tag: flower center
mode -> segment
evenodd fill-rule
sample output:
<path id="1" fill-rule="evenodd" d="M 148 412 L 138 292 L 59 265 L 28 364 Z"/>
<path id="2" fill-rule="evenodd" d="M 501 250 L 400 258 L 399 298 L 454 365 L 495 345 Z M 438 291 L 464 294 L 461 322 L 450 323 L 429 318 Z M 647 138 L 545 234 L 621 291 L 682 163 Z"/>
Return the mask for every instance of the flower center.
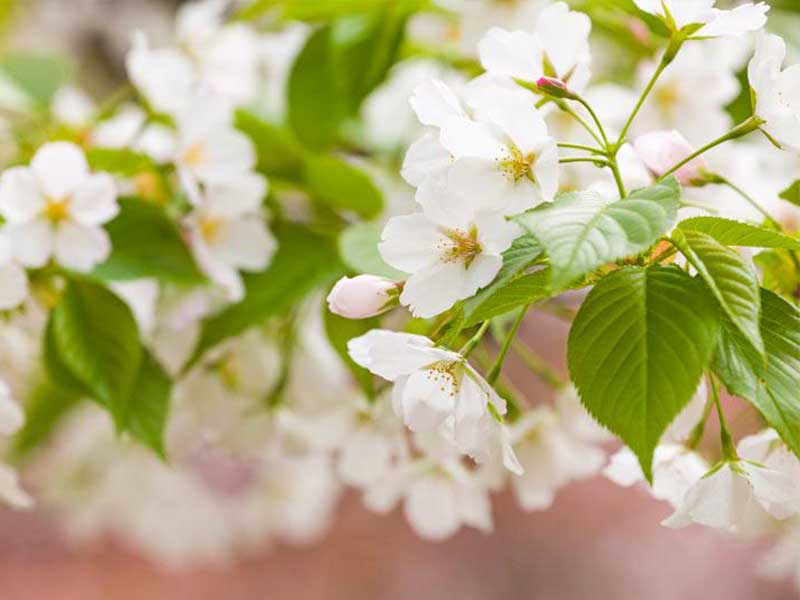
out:
<path id="1" fill-rule="evenodd" d="M 69 200 L 65 198 L 63 199 L 48 199 L 44 210 L 44 214 L 47 219 L 54 223 L 57 223 L 66 219 L 69 213 Z"/>
<path id="2" fill-rule="evenodd" d="M 439 246 L 442 253 L 440 260 L 445 263 L 459 262 L 463 262 L 467 268 L 475 257 L 483 251 L 480 243 L 477 238 L 478 233 L 476 227 L 471 227 L 469 231 L 465 231 L 461 229 L 444 229 L 442 230 L 447 239 L 440 242 Z"/>
<path id="3" fill-rule="evenodd" d="M 217 217 L 209 216 L 203 216 L 199 222 L 199 229 L 202 236 L 209 244 L 215 242 L 218 236 L 220 228 L 222 224 L 222 220 Z"/>
<path id="4" fill-rule="evenodd" d="M 204 161 L 204 152 L 202 142 L 195 142 L 188 147 L 184 152 L 182 158 L 182 162 L 188 166 L 193 167 L 199 167 Z"/>
<path id="5" fill-rule="evenodd" d="M 531 172 L 531 168 L 537 156 L 533 153 L 524 154 L 517 148 L 512 145 L 509 149 L 509 156 L 499 162 L 500 167 L 507 178 L 514 182 L 518 181 L 522 178 L 528 176 Z"/>
<path id="6" fill-rule="evenodd" d="M 460 378 L 462 370 L 462 363 L 453 361 L 439 361 L 427 367 L 425 372 L 427 377 L 438 386 L 440 391 L 452 397 L 458 396 L 460 386 Z"/>
<path id="7" fill-rule="evenodd" d="M 673 111 L 679 100 L 681 95 L 678 86 L 671 84 L 667 84 L 659 87 L 654 94 L 656 103 L 666 115 L 670 115 Z"/>

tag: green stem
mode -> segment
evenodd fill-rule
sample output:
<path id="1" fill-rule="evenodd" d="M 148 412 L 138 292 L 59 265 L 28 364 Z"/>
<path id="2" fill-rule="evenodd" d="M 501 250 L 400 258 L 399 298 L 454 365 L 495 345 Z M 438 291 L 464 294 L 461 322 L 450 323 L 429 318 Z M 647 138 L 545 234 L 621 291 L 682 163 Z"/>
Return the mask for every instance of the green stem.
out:
<path id="1" fill-rule="evenodd" d="M 762 215 L 772 227 L 779 231 L 783 230 L 780 223 L 771 216 L 764 208 L 760 206 L 756 200 L 742 189 L 729 180 L 719 175 L 715 174 L 712 177 L 712 182 L 727 186 L 741 197 Z"/>
<path id="2" fill-rule="evenodd" d="M 628 118 L 619 135 L 615 144 L 616 150 L 622 145 L 633 122 L 661 74 L 664 70 L 674 59 L 683 42 L 681 38 L 677 37 L 673 37 L 668 47 L 664 53 L 656 69 L 639 97 L 637 102 Z"/>
<path id="3" fill-rule="evenodd" d="M 516 318 L 501 347 L 495 362 L 487 374 L 486 379 L 490 386 L 494 384 L 500 374 L 506 355 L 526 313 L 529 305 L 524 305 L 519 310 Z"/>
<path id="4" fill-rule="evenodd" d="M 582 157 L 570 157 L 558 159 L 560 164 L 579 163 L 591 163 L 597 166 L 603 167 L 611 165 L 605 160 L 600 158 Z"/>
<path id="5" fill-rule="evenodd" d="M 598 144 L 604 147 L 606 145 L 603 141 L 586 121 L 579 115 L 564 101 L 559 99 L 560 100 L 554 100 L 555 104 L 562 110 L 574 118 L 591 136 Z"/>
<path id="6" fill-rule="evenodd" d="M 92 119 L 92 123 L 96 123 L 110 116 L 123 102 L 131 97 L 134 93 L 135 89 L 131 83 L 125 83 L 112 92 L 101 105 L 97 107 Z"/>
<path id="7" fill-rule="evenodd" d="M 616 159 L 616 155 L 611 155 L 608 161 L 608 165 L 613 174 L 616 185 L 621 199 L 625 198 L 627 194 L 624 185 L 619 169 Z"/>
<path id="8" fill-rule="evenodd" d="M 479 343 L 487 330 L 492 320 L 487 320 L 482 323 L 480 327 L 473 337 L 469 340 L 466 343 L 459 351 L 459 353 L 466 358 L 475 348 Z"/>
<path id="9" fill-rule="evenodd" d="M 723 411 L 721 405 L 717 382 L 713 376 L 709 374 L 708 379 L 712 392 L 713 401 L 716 407 L 719 420 L 720 432 L 720 438 L 722 449 L 724 459 L 728 461 L 735 461 L 739 459 L 730 433 L 727 427 Z"/>
<path id="10" fill-rule="evenodd" d="M 557 145 L 559 148 L 563 148 L 581 150 L 589 152 L 595 154 L 606 155 L 605 151 L 599 148 L 595 148 L 591 146 L 579 144 L 570 143 L 566 142 L 558 142 Z"/>
<path id="11" fill-rule="evenodd" d="M 706 144 L 697 150 L 693 152 L 674 165 L 658 178 L 659 182 L 663 180 L 694 159 L 711 149 L 727 141 L 739 138 L 757 129 L 763 122 L 759 117 L 752 116 L 745 121 L 741 123 L 725 134 Z"/>
<path id="12" fill-rule="evenodd" d="M 595 124 L 602 138 L 604 148 L 608 148 L 609 145 L 607 137 L 601 122 L 593 109 L 589 103 L 584 99 L 580 96 L 576 96 L 574 99 L 586 108 Z"/>
<path id="13" fill-rule="evenodd" d="M 699 445 L 702 440 L 708 418 L 714 403 L 712 399 L 708 399 L 704 407 L 702 415 L 700 419 L 693 429 L 686 443 L 686 447 L 694 451 Z"/>
<path id="14" fill-rule="evenodd" d="M 556 390 L 562 389 L 566 386 L 566 382 L 522 341 L 516 338 L 512 344 L 514 351 L 526 365 L 529 368 L 539 377 Z"/>

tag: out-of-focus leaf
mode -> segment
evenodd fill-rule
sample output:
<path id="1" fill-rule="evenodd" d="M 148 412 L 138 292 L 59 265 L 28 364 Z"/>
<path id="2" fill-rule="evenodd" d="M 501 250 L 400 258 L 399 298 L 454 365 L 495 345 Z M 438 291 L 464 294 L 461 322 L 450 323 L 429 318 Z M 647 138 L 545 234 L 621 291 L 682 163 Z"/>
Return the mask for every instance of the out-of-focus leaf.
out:
<path id="1" fill-rule="evenodd" d="M 379 320 L 375 318 L 367 319 L 347 319 L 332 313 L 323 305 L 325 328 L 329 341 L 352 375 L 365 395 L 371 399 L 375 397 L 375 390 L 373 378 L 369 371 L 358 365 L 350 358 L 347 349 L 347 344 L 350 339 L 364 334 L 370 330 L 379 327 Z"/>
<path id="2" fill-rule="evenodd" d="M 396 280 L 405 279 L 406 274 L 391 267 L 384 262 L 378 250 L 378 244 L 380 240 L 380 228 L 374 223 L 361 222 L 351 225 L 340 234 L 338 242 L 339 252 L 345 265 L 355 272 L 377 275 Z"/>
<path id="3" fill-rule="evenodd" d="M 172 381 L 165 371 L 146 349 L 142 354 L 142 359 L 126 404 L 125 428 L 131 435 L 154 451 L 160 457 L 165 458 L 165 451 L 163 437 L 172 389 Z"/>
<path id="4" fill-rule="evenodd" d="M 795 205 L 800 206 L 800 180 L 797 180 L 784 190 L 780 193 L 780 197 L 790 202 Z"/>
<path id="5" fill-rule="evenodd" d="M 152 169 L 154 164 L 148 155 L 125 148 L 109 148 L 95 147 L 87 150 L 86 155 L 90 166 L 93 170 L 106 172 L 123 177 L 131 177 L 139 173 Z"/>
<path id="6" fill-rule="evenodd" d="M 383 208 L 383 196 L 368 174 L 343 160 L 334 156 L 314 156 L 308 158 L 306 165 L 306 183 L 310 192 L 317 198 L 336 210 L 345 210 L 354 212 L 364 218 L 371 218 L 380 214 Z"/>
<path id="7" fill-rule="evenodd" d="M 8 53 L 0 59 L 0 72 L 4 75 L 40 108 L 47 106 L 57 90 L 61 87 L 70 79 L 72 72 L 72 65 L 65 59 L 58 56 L 39 53 L 15 53 Z"/>
<path id="8" fill-rule="evenodd" d="M 25 410 L 26 416 L 24 426 L 16 436 L 13 447 L 14 453 L 17 457 L 24 457 L 47 440 L 60 420 L 74 407 L 79 403 L 81 397 L 76 395 L 70 390 L 43 377 L 33 388 L 27 399 Z"/>
<path id="9" fill-rule="evenodd" d="M 257 169 L 268 176 L 273 176 L 292 181 L 299 181 L 303 178 L 304 160 L 304 149 L 293 136 L 291 132 L 281 127 L 264 121 L 244 110 L 238 110 L 235 117 L 235 124 L 237 128 L 251 139 L 255 146 L 258 162 Z"/>
<path id="10" fill-rule="evenodd" d="M 123 198 L 119 200 L 121 210 L 117 217 L 106 225 L 112 244 L 112 252 L 108 258 L 94 269 L 93 275 L 101 279 L 111 281 L 153 277 L 166 282 L 184 285 L 195 285 L 206 281 L 186 246 L 177 227 L 158 206 L 135 198 Z"/>
<path id="11" fill-rule="evenodd" d="M 762 286 L 783 296 L 793 297 L 800 288 L 800 274 L 795 263 L 787 250 L 779 249 L 774 249 L 759 253 L 753 260 L 762 272 Z"/>

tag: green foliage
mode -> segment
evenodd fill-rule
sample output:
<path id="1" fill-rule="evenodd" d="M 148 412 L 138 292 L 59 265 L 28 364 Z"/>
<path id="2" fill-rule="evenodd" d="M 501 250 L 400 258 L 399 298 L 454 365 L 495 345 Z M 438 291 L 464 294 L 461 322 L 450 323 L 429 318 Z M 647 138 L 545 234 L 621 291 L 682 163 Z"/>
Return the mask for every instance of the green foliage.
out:
<path id="1" fill-rule="evenodd" d="M 364 334 L 370 330 L 379 327 L 380 323 L 377 318 L 365 319 L 347 319 L 332 313 L 323 305 L 323 316 L 325 328 L 328 339 L 336 352 L 348 369 L 363 392 L 370 400 L 375 398 L 375 388 L 373 378 L 369 371 L 359 366 L 351 359 L 347 350 L 347 344 L 349 340 Z"/>
<path id="2" fill-rule="evenodd" d="M 399 5 L 404 11 L 411 12 L 426 9 L 432 6 L 430 0 L 255 0 L 246 6 L 237 14 L 237 18 L 243 20 L 254 19 L 272 11 L 277 12 L 280 18 L 284 20 L 324 21 L 350 15 L 367 13 L 391 5 Z"/>
<path id="3" fill-rule="evenodd" d="M 52 381 L 48 377 L 43 377 L 36 383 L 27 399 L 25 409 L 26 416 L 24 426 L 14 439 L 13 452 L 18 457 L 23 457 L 47 440 L 54 429 L 63 416 L 79 402 L 80 398 L 65 387 Z"/>
<path id="4" fill-rule="evenodd" d="M 797 180 L 784 190 L 780 193 L 780 197 L 790 202 L 795 205 L 800 206 L 800 180 Z"/>
<path id="5" fill-rule="evenodd" d="M 675 267 L 654 266 L 649 268 L 633 267 L 622 268 L 599 281 L 586 298 L 573 324 L 568 341 L 568 360 L 570 372 L 585 407 L 602 424 L 621 438 L 637 456 L 647 480 L 652 480 L 652 455 L 665 429 L 691 398 L 701 378 L 719 338 L 720 320 L 716 303 L 703 284 Z"/>
<path id="6" fill-rule="evenodd" d="M 329 240 L 297 225 L 282 224 L 274 229 L 279 245 L 277 253 L 268 269 L 262 272 L 244 274 L 245 296 L 241 301 L 226 308 L 203 322 L 199 341 L 187 368 L 196 362 L 204 352 L 226 339 L 239 334 L 251 326 L 257 325 L 272 317 L 284 315 L 310 291 L 328 282 L 344 271 L 343 266 L 338 262 L 335 249 Z"/>
<path id="7" fill-rule="evenodd" d="M 0 72 L 16 86 L 40 109 L 46 108 L 49 104 L 56 91 L 70 79 L 72 72 L 72 65 L 64 58 L 54 55 L 35 53 L 19 53 L 15 52 L 7 54 L 0 59 Z"/>
<path id="8" fill-rule="evenodd" d="M 788 250 L 774 249 L 759 253 L 754 257 L 754 261 L 761 271 L 762 275 L 762 286 L 772 291 L 785 296 L 792 297 L 800 290 L 800 273 L 796 264 Z"/>
<path id="9" fill-rule="evenodd" d="M 770 291 L 761 289 L 762 314 L 761 329 L 767 356 L 766 364 L 745 340 L 740 331 L 732 326 L 728 319 L 723 324 L 723 333 L 715 356 L 714 369 L 730 393 L 748 400 L 757 408 L 795 454 L 800 455 L 800 398 L 798 390 L 800 379 L 800 309 Z"/>
<path id="10" fill-rule="evenodd" d="M 674 223 L 680 198 L 680 189 L 675 178 L 670 178 L 664 182 L 635 191 L 623 200 L 608 202 L 593 192 L 577 192 L 560 195 L 554 202 L 543 204 L 516 218 L 517 222 L 534 235 L 544 247 L 550 260 L 553 291 L 558 292 L 599 267 L 645 251 Z"/>
<path id="11" fill-rule="evenodd" d="M 735 246 L 774 248 L 783 248 L 800 250 L 800 240 L 790 237 L 775 230 L 751 224 L 723 218 L 708 216 L 689 218 L 679 223 L 678 227 L 684 231 L 697 231 L 708 235 L 721 244 Z"/>
<path id="12" fill-rule="evenodd" d="M 102 171 L 123 177 L 130 177 L 142 172 L 153 169 L 154 165 L 149 156 L 126 148 L 108 148 L 94 147 L 86 150 L 86 157 L 91 168 L 96 171 Z"/>
<path id="13" fill-rule="evenodd" d="M 351 211 L 364 218 L 371 218 L 381 214 L 383 207 L 383 198 L 381 192 L 366 173 L 343 160 L 333 156 L 309 156 L 306 163 L 306 183 L 310 192 L 317 198 L 333 209 Z"/>
<path id="14" fill-rule="evenodd" d="M 203 284 L 205 278 L 196 265 L 177 227 L 158 206 L 135 198 L 123 198 L 119 200 L 121 210 L 118 216 L 106 225 L 112 244 L 112 251 L 108 259 L 94 269 L 93 275 L 101 279 L 111 281 L 153 277 L 165 282 L 183 285 Z"/>
<path id="15" fill-rule="evenodd" d="M 345 265 L 356 273 L 364 273 L 382 276 L 392 279 L 404 279 L 407 275 L 391 267 L 384 262 L 378 250 L 381 232 L 377 224 L 373 223 L 356 223 L 343 230 L 339 237 L 338 244 L 339 253 Z"/>
<path id="16" fill-rule="evenodd" d="M 288 120 L 298 139 L 309 148 L 318 151 L 328 149 L 336 142 L 343 124 L 350 117 L 356 114 L 364 98 L 383 81 L 390 68 L 398 58 L 409 11 L 399 4 L 386 4 L 366 13 L 343 17 L 320 27 L 311 35 L 296 59 L 290 74 L 288 88 Z"/>
<path id="17" fill-rule="evenodd" d="M 172 391 L 172 380 L 160 365 L 149 352 L 143 351 L 141 361 L 126 405 L 125 428 L 137 439 L 153 450 L 160 457 L 165 458 L 163 435 L 168 413 L 169 403 Z"/>
<path id="18" fill-rule="evenodd" d="M 125 404 L 138 369 L 142 354 L 136 322 L 128 306 L 120 299 L 101 285 L 82 280 L 70 280 L 60 301 L 52 312 L 48 326 L 52 328 L 49 338 L 62 366 L 68 370 L 74 381 L 78 382 L 91 394 L 92 398 L 105 406 L 111 413 L 118 428 L 123 429 L 125 422 Z M 50 370 L 51 377 L 58 372 Z"/>
<path id="19" fill-rule="evenodd" d="M 244 110 L 238 110 L 235 116 L 235 126 L 252 140 L 255 146 L 258 162 L 257 167 L 259 171 L 266 175 L 296 182 L 302 181 L 304 172 L 305 150 L 294 137 L 291 132 L 279 126 L 263 121 L 251 113 Z"/>
<path id="20" fill-rule="evenodd" d="M 712 292 L 730 321 L 742 334 L 758 353 L 763 356 L 764 348 L 759 329 L 760 307 L 759 283 L 754 269 L 737 251 L 721 244 L 709 235 L 700 231 L 676 229 L 673 235 L 673 241 L 694 267 Z"/>

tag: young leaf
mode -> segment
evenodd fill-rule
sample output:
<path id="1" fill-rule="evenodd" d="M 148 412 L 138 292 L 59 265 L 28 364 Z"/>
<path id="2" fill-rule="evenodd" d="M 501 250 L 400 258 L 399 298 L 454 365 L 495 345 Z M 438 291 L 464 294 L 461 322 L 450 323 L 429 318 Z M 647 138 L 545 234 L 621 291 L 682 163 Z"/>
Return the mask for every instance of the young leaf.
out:
<path id="1" fill-rule="evenodd" d="M 793 183 L 779 194 L 780 197 L 800 207 L 800 179 Z"/>
<path id="2" fill-rule="evenodd" d="M 800 456 L 800 398 L 797 393 L 800 380 L 800 309 L 770 291 L 761 289 L 762 308 L 761 329 L 767 357 L 766 366 L 736 328 L 732 327 L 729 321 L 723 324 L 723 331 L 714 361 L 714 369 L 730 393 L 748 400 L 756 407 L 794 453 Z"/>
<path id="3" fill-rule="evenodd" d="M 267 271 L 244 274 L 245 295 L 242 301 L 203 321 L 199 342 L 186 368 L 195 363 L 205 351 L 224 340 L 237 334 L 272 317 L 284 314 L 311 290 L 328 282 L 344 271 L 343 267 L 336 259 L 336 252 L 329 240 L 296 225 L 283 224 L 274 228 L 278 243 L 278 250 Z"/>
<path id="4" fill-rule="evenodd" d="M 570 372 L 585 407 L 600 422 L 621 438 L 636 455 L 647 479 L 652 480 L 652 455 L 665 429 L 691 398 L 711 357 L 719 336 L 719 313 L 715 302 L 702 283 L 677 268 L 656 266 L 648 268 L 627 267 L 614 272 L 598 282 L 586 298 L 573 324 L 568 341 L 568 360 Z"/>
<path id="5" fill-rule="evenodd" d="M 160 457 L 165 458 L 165 452 L 163 440 L 163 433 L 167 418 L 170 397 L 172 390 L 172 382 L 170 378 L 161 366 L 151 354 L 145 350 L 142 354 L 142 359 L 127 402 L 125 408 L 125 430 L 129 431 L 133 436 L 150 448 Z"/>
<path id="6" fill-rule="evenodd" d="M 142 353 L 136 321 L 127 305 L 110 291 L 100 285 L 88 281 L 70 280 L 60 301 L 51 314 L 52 342 L 64 367 L 69 370 L 73 378 L 89 391 L 93 399 L 103 404 L 111 413 L 118 428 L 123 430 L 125 423 L 126 403 L 140 364 Z"/>
<path id="7" fill-rule="evenodd" d="M 694 267 L 717 299 L 723 311 L 734 325 L 745 337 L 757 352 L 763 356 L 764 346 L 759 327 L 760 307 L 760 299 L 758 279 L 751 265 L 735 250 L 722 245 L 709 235 L 700 231 L 676 229 L 673 235 L 673 241 Z"/>
<path id="8" fill-rule="evenodd" d="M 111 281 L 154 277 L 163 281 L 183 285 L 193 285 L 202 283 L 206 280 L 197 267 L 176 226 L 158 206 L 133 198 L 120 198 L 120 214 L 105 226 L 112 240 L 112 251 L 108 259 L 94 269 L 93 275 L 101 279 Z"/>
<path id="9" fill-rule="evenodd" d="M 346 266 L 355 272 L 382 276 L 392 279 L 401 280 L 406 278 L 406 274 L 391 267 L 384 262 L 378 250 L 381 234 L 379 226 L 374 223 L 355 223 L 343 230 L 339 237 L 338 244 L 339 253 Z"/>
<path id="10" fill-rule="evenodd" d="M 365 172 L 339 158 L 332 156 L 309 156 L 306 163 L 305 180 L 310 192 L 317 198 L 336 210 L 345 210 L 354 212 L 364 218 L 371 218 L 380 214 L 383 208 L 383 197 L 381 192 Z"/>
<path id="11" fill-rule="evenodd" d="M 735 246 L 775 248 L 782 248 L 800 250 L 800 240 L 794 238 L 773 230 L 755 225 L 718 217 L 706 216 L 689 218 L 679 223 L 678 227 L 684 231 L 695 231 L 707 234 L 721 244 Z"/>
<path id="12" fill-rule="evenodd" d="M 0 72 L 5 76 L 36 104 L 41 108 L 45 108 L 50 102 L 57 90 L 61 87 L 70 79 L 72 72 L 72 66 L 68 61 L 58 56 L 43 54 L 34 54 L 12 53 L 0 58 Z"/>
<path id="13" fill-rule="evenodd" d="M 368 398 L 375 399 L 375 390 L 373 378 L 369 371 L 358 365 L 351 359 L 347 350 L 347 342 L 351 339 L 364 334 L 370 330 L 380 326 L 378 319 L 347 319 L 332 313 L 323 305 L 323 315 L 326 333 L 329 341 L 350 372 L 361 389 Z"/>
<path id="14" fill-rule="evenodd" d="M 534 235 L 545 248 L 550 260 L 553 291 L 557 292 L 598 267 L 639 253 L 652 246 L 675 221 L 680 197 L 680 188 L 673 177 L 663 182 L 635 191 L 623 200 L 610 203 L 593 192 L 578 192 L 561 195 L 553 203 L 545 203 L 516 218 L 517 222 Z"/>
<path id="15" fill-rule="evenodd" d="M 107 148 L 95 147 L 87 150 L 86 155 L 88 163 L 93 170 L 106 172 L 124 177 L 130 177 L 154 167 L 153 161 L 145 154 L 137 152 L 127 148 Z"/>

